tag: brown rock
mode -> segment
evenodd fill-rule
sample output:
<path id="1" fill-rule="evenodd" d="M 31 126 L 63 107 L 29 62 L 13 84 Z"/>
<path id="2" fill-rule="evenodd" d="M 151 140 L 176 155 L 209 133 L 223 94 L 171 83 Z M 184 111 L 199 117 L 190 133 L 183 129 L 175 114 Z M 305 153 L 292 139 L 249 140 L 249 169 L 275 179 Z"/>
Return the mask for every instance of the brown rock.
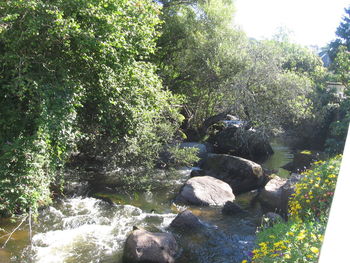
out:
<path id="1" fill-rule="evenodd" d="M 175 256 L 177 252 L 178 248 L 176 241 L 174 237 L 171 233 L 152 233 L 141 229 L 137 229 L 132 232 L 127 239 L 124 250 L 123 262 L 126 263 L 175 263 Z"/>
<path id="2" fill-rule="evenodd" d="M 208 157 L 202 165 L 201 167 L 205 172 L 206 174 L 222 180 L 230 185 L 234 194 L 238 194 L 250 191 L 259 188 L 263 186 L 266 180 L 262 167 L 258 164 L 252 161 L 242 158 L 234 156 L 223 154 L 209 154 Z"/>

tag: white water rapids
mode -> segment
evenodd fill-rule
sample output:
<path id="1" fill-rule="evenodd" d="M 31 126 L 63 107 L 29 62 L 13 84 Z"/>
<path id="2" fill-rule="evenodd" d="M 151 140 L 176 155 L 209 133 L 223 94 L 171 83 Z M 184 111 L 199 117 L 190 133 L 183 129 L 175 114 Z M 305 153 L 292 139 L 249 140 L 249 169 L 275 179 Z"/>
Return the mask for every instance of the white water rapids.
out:
<path id="1" fill-rule="evenodd" d="M 149 227 L 151 226 L 162 230 L 169 225 L 171 221 L 175 218 L 176 214 L 164 214 L 144 213 L 141 209 L 129 205 L 111 206 L 95 198 L 73 198 L 63 201 L 59 210 L 53 207 L 49 207 L 46 212 L 44 217 L 39 220 L 42 225 L 38 226 L 37 233 L 33 236 L 32 243 L 32 248 L 27 258 L 31 258 L 31 262 L 42 263 L 83 262 L 117 262 L 120 260 L 123 246 L 127 236 L 132 230 L 133 226 Z M 155 224 L 151 223 L 156 220 Z"/>

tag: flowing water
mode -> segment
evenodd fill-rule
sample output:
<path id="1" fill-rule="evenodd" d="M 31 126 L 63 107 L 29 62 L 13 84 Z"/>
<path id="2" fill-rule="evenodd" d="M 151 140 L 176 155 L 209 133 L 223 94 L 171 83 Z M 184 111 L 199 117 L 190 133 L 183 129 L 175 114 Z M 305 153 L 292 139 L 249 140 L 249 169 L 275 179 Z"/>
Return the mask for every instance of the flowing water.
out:
<path id="1" fill-rule="evenodd" d="M 37 218 L 32 224 L 32 232 L 29 231 L 28 220 L 19 228 L 7 243 L 5 248 L 0 248 L 0 263 L 8 263 L 12 262 L 25 263 L 86 263 L 90 262 L 121 263 L 124 243 L 131 230 L 136 226 L 152 231 L 171 231 L 175 236 L 181 248 L 181 253 L 177 259 L 177 263 L 231 263 L 240 262 L 248 257 L 249 251 L 254 247 L 255 231 L 261 219 L 261 210 L 258 203 L 251 204 L 253 193 L 247 193 L 237 197 L 237 201 L 247 212 L 232 216 L 223 215 L 220 208 L 206 207 L 188 207 L 194 214 L 198 216 L 205 227 L 201 231 L 194 233 L 183 233 L 174 231 L 169 228 L 169 224 L 184 207 L 174 205 L 172 201 L 188 174 L 182 174 L 182 180 L 174 181 L 170 186 L 151 193 L 135 193 L 131 195 L 120 193 L 98 193 L 93 197 L 75 197 L 57 201 L 55 204 L 42 210 Z M 273 147 L 276 153 L 263 165 L 270 169 L 278 168 L 290 160 L 290 155 L 287 148 L 274 143 Z M 11 232 L 21 221 L 14 222 L 2 219 L 0 226 L 0 247 L 4 244 L 8 237 L 7 233 Z M 97 198 L 113 200 L 114 205 Z"/>

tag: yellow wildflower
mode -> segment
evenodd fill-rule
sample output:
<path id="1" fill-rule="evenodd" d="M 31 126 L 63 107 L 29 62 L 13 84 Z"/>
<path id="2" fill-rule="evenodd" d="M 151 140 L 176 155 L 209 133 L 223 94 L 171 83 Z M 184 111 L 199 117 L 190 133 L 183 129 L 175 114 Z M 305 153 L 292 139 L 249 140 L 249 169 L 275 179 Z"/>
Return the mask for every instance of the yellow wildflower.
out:
<path id="1" fill-rule="evenodd" d="M 311 247 L 310 249 L 313 253 L 318 254 L 319 253 L 319 249 L 315 247 Z"/>
<path id="2" fill-rule="evenodd" d="M 306 232 L 302 230 L 297 236 L 296 238 L 299 240 L 301 240 L 305 238 L 306 237 L 305 233 Z"/>

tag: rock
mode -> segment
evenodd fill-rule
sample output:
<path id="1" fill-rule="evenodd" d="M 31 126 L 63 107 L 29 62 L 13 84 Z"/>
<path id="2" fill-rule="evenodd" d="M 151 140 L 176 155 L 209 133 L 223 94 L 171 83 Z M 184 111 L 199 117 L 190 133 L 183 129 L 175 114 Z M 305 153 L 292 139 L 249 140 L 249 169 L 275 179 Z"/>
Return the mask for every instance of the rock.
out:
<path id="1" fill-rule="evenodd" d="M 265 227 L 270 227 L 279 222 L 283 222 L 284 221 L 282 217 L 279 214 L 271 212 L 267 212 L 269 213 L 264 214 L 262 220 L 262 226 Z"/>
<path id="2" fill-rule="evenodd" d="M 306 169 L 310 168 L 311 164 L 316 161 L 324 159 L 324 157 L 322 153 L 313 151 L 305 150 L 299 152 L 294 154 L 294 156 L 293 161 L 288 163 L 281 168 L 283 168 L 294 173 L 306 170 Z"/>
<path id="3" fill-rule="evenodd" d="M 260 193 L 259 198 L 260 202 L 270 211 L 276 211 L 281 213 L 284 215 L 288 215 L 288 203 L 289 199 L 294 192 L 295 186 L 302 176 L 298 174 L 292 174 L 289 179 L 284 179 L 277 176 L 272 179 L 268 182 L 264 188 Z"/>
<path id="4" fill-rule="evenodd" d="M 273 153 L 272 148 L 268 140 L 268 138 L 261 133 L 255 130 L 251 129 L 248 130 L 243 127 L 235 125 L 230 125 L 208 140 L 213 143 L 215 148 L 214 148 L 216 153 L 224 154 L 228 154 L 245 158 L 256 161 L 265 159 Z"/>
<path id="5" fill-rule="evenodd" d="M 230 186 L 226 183 L 213 177 L 207 176 L 200 176 L 196 177 L 193 177 L 187 181 L 180 191 L 180 192 L 176 199 L 176 202 L 205 206 L 211 205 L 216 206 L 220 206 L 224 205 L 226 201 L 231 201 L 235 199 L 235 197 Z"/>
<path id="6" fill-rule="evenodd" d="M 282 195 L 283 190 L 282 188 L 285 183 L 286 183 L 287 179 L 284 179 L 277 176 L 274 177 L 274 178 L 269 181 L 261 191 L 259 195 L 259 201 L 266 207 L 270 209 L 268 210 L 275 211 L 279 211 L 286 210 L 284 206 L 283 208 Z"/>
<path id="7" fill-rule="evenodd" d="M 174 237 L 171 233 L 152 233 L 141 229 L 137 229 L 132 232 L 127 239 L 124 249 L 123 262 L 126 263 L 152 262 L 153 263 L 175 263 L 175 256 L 177 252 L 178 248 L 176 241 Z"/>
<path id="8" fill-rule="evenodd" d="M 175 219 L 171 222 L 170 226 L 175 229 L 177 230 L 184 231 L 190 231 L 198 229 L 202 227 L 203 226 L 198 217 L 194 215 L 189 209 L 186 210 L 178 214 Z"/>
<path id="9" fill-rule="evenodd" d="M 259 188 L 263 186 L 266 182 L 266 178 L 263 171 L 262 167 L 256 163 L 243 158 L 233 156 L 224 154 L 209 154 L 207 158 L 203 163 L 201 167 L 207 175 L 217 178 L 229 184 L 231 187 L 235 195 Z"/>
<path id="10" fill-rule="evenodd" d="M 282 210 L 286 215 L 288 212 L 288 203 L 291 196 L 295 191 L 295 187 L 302 177 L 302 175 L 294 173 L 290 176 L 290 177 L 282 187 L 282 197 L 281 195 L 282 203 Z"/>
<path id="11" fill-rule="evenodd" d="M 201 169 L 193 169 L 190 174 L 190 177 L 203 176 L 205 175 L 205 171 Z"/>
<path id="12" fill-rule="evenodd" d="M 179 145 L 180 150 L 181 149 L 186 148 L 194 148 L 198 149 L 198 153 L 197 156 L 202 159 L 203 158 L 205 158 L 207 156 L 208 152 L 207 146 L 205 144 L 194 142 L 184 142 Z"/>
<path id="13" fill-rule="evenodd" d="M 244 211 L 240 206 L 233 202 L 229 201 L 227 201 L 224 206 L 222 210 L 222 213 L 226 215 L 233 215 L 235 214 L 244 212 Z"/>
<path id="14" fill-rule="evenodd" d="M 227 113 L 226 118 L 227 120 L 234 121 L 239 121 L 239 118 L 235 116 L 228 114 Z"/>

